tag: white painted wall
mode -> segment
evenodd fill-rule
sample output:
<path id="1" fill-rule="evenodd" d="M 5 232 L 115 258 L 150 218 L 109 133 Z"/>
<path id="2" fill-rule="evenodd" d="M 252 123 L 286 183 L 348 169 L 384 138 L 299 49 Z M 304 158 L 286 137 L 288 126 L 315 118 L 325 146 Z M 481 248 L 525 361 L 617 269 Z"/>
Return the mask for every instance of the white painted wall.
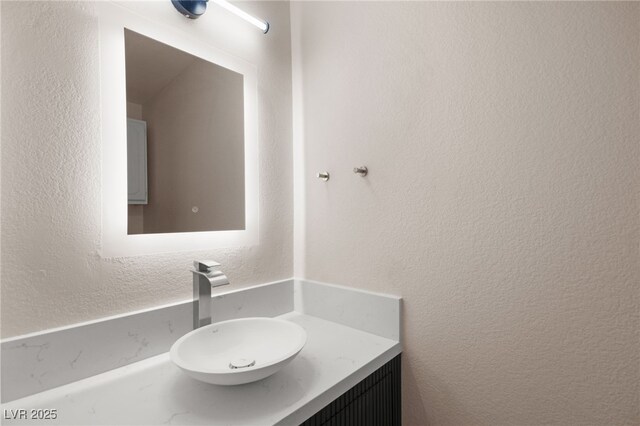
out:
<path id="1" fill-rule="evenodd" d="M 197 258 L 212 258 L 220 262 L 235 288 L 292 276 L 292 203 L 291 84 L 289 5 L 281 2 L 243 3 L 245 9 L 270 21 L 272 27 L 267 37 L 250 25 L 219 8 L 196 21 L 188 20 L 178 14 L 169 1 L 153 2 L 123 2 L 126 7 L 146 16 L 152 21 L 167 24 L 177 31 L 183 31 L 256 65 L 258 69 L 260 169 L 260 245 L 199 252 L 108 259 L 102 259 L 98 253 L 101 242 L 101 159 L 98 48 L 98 24 L 94 2 L 10 2 L 2 1 L 2 12 L 2 180 L 1 243 L 2 247 L 1 326 L 2 338 L 191 298 L 191 261 Z"/>
<path id="2" fill-rule="evenodd" d="M 559 3 L 304 2 L 292 4 L 294 85 L 300 95 L 293 109 L 302 115 L 294 143 L 305 156 L 305 236 L 305 278 L 401 294 L 404 299 L 404 425 L 616 425 L 640 423 L 639 404 L 639 203 L 640 3 Z M 351 173 L 353 166 L 368 165 L 370 174 L 365 180 Z M 312 176 L 326 169 L 332 174 L 327 184 Z"/>

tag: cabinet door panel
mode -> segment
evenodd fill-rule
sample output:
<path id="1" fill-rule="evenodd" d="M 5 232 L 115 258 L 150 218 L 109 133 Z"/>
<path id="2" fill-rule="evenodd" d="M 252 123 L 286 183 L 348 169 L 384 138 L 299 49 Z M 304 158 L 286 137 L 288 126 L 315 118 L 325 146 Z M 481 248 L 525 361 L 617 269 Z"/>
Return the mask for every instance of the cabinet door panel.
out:
<path id="1" fill-rule="evenodd" d="M 128 204 L 148 204 L 147 177 L 147 133 L 146 122 L 132 119 L 127 119 L 127 171 L 128 193 Z"/>
<path id="2" fill-rule="evenodd" d="M 303 423 L 302 426 L 401 426 L 401 390 L 400 385 L 401 369 L 400 354 L 398 356 L 370 375 Z"/>

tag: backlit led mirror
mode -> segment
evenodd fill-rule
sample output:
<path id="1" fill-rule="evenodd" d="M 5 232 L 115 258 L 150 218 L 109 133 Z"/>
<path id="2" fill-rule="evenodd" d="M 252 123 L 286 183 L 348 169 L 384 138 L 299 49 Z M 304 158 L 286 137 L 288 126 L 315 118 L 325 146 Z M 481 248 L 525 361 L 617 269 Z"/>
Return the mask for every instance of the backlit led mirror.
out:
<path id="1" fill-rule="evenodd" d="M 142 234 L 245 230 L 245 140 L 243 75 L 125 28 L 127 150 L 128 234 Z"/>

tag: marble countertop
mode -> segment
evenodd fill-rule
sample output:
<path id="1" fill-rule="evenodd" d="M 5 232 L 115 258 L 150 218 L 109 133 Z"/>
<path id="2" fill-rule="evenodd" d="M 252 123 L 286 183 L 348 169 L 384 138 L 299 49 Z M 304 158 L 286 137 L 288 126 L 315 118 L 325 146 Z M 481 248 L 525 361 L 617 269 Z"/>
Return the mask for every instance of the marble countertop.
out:
<path id="1" fill-rule="evenodd" d="M 308 337 L 307 344 L 296 358 L 279 372 L 264 380 L 246 385 L 225 387 L 198 382 L 182 372 L 171 362 L 167 353 L 63 386 L 3 404 L 3 424 L 118 425 L 204 424 L 211 425 L 298 425 L 401 352 L 401 347 L 399 342 L 305 314 L 291 312 L 278 317 L 297 323 L 307 330 Z M 56 409 L 58 414 L 55 420 L 30 420 L 30 409 Z M 28 420 L 10 419 L 20 409 L 26 409 Z"/>

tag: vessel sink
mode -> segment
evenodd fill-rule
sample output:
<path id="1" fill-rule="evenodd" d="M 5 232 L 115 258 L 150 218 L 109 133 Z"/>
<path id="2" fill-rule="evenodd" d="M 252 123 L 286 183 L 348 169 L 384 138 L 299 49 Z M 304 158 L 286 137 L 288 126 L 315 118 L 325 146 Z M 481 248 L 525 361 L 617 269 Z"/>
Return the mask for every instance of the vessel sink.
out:
<path id="1" fill-rule="evenodd" d="M 285 320 L 270 318 L 244 318 L 216 323 L 199 328 L 183 336 L 172 345 L 170 352 L 170 358 L 179 368 L 197 380 L 218 385 L 236 385 L 248 383 L 263 379 L 279 371 L 299 353 L 306 343 L 306 331 L 298 325 Z"/>

